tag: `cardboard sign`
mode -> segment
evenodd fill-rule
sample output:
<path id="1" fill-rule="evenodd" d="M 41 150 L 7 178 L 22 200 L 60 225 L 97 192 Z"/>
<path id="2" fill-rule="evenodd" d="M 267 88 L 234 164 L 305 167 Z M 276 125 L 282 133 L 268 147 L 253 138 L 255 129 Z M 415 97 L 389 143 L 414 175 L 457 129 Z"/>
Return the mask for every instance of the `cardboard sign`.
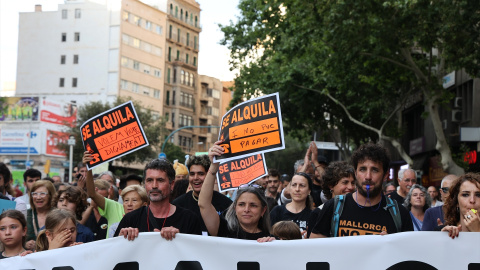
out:
<path id="1" fill-rule="evenodd" d="M 94 117 L 90 119 L 81 126 L 81 131 L 82 141 L 85 149 L 93 154 L 93 160 L 86 166 L 89 170 L 102 163 L 113 160 L 149 145 L 146 137 L 135 110 L 131 101 L 129 101 L 110 110 Z"/>
<path id="2" fill-rule="evenodd" d="M 275 93 L 241 103 L 230 110 L 223 116 L 221 128 L 219 134 L 219 140 L 224 140 L 223 146 L 225 153 L 221 156 L 216 156 L 215 161 L 225 162 L 226 161 L 254 155 L 260 153 L 280 150 L 285 148 L 282 120 L 278 93 Z"/>
<path id="3" fill-rule="evenodd" d="M 0 214 L 7 210 L 14 209 L 15 209 L 16 205 L 16 203 L 17 202 L 3 199 L 0 199 Z"/>
<path id="4" fill-rule="evenodd" d="M 247 184 L 256 180 L 268 174 L 264 156 L 264 153 L 228 161 L 224 163 L 220 164 L 217 174 L 218 183 L 220 192 L 235 189 L 244 184 Z"/>

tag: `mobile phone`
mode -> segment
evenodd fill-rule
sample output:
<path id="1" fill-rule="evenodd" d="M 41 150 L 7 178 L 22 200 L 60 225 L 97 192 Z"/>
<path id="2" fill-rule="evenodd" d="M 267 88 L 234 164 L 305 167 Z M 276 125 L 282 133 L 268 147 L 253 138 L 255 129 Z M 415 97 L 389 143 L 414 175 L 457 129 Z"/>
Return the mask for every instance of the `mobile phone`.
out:
<path id="1" fill-rule="evenodd" d="M 78 179 L 82 176 L 82 175 L 83 174 L 79 173 L 75 176 L 77 180 Z"/>

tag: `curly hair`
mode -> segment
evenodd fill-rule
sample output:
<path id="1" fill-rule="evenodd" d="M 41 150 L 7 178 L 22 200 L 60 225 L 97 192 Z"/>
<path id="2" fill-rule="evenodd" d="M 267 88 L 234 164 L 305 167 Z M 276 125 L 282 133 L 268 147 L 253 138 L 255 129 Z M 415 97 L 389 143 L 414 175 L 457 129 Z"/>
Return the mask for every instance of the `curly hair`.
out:
<path id="1" fill-rule="evenodd" d="M 383 167 L 383 174 L 385 175 L 388 171 L 389 166 L 390 162 L 390 158 L 387 149 L 380 145 L 372 143 L 368 143 L 362 145 L 354 151 L 351 158 L 352 164 L 356 171 L 358 163 L 368 160 L 381 163 Z"/>
<path id="2" fill-rule="evenodd" d="M 63 190 L 59 191 L 54 201 L 54 205 L 57 206 L 60 198 L 64 193 L 64 199 L 76 205 L 75 214 L 77 220 L 81 220 L 82 218 L 82 213 L 87 209 L 88 205 L 86 199 L 87 199 L 87 195 L 83 190 L 76 186 L 70 186 Z"/>
<path id="3" fill-rule="evenodd" d="M 173 166 L 168 160 L 164 159 L 154 159 L 147 163 L 144 170 L 144 179 L 146 176 L 146 171 L 150 169 L 153 170 L 158 170 L 163 171 L 166 173 L 169 180 L 169 183 L 172 183 L 175 179 L 175 171 L 173 168 Z"/>
<path id="4" fill-rule="evenodd" d="M 416 184 L 412 186 L 405 199 L 403 205 L 405 207 L 410 211 L 412 206 L 411 203 L 412 192 L 413 194 L 414 189 L 420 189 L 420 191 L 424 193 L 425 197 L 425 203 L 423 207 L 423 212 L 425 213 L 426 210 L 431 207 L 432 199 L 427 191 L 428 190 L 424 187 L 418 184 Z"/>
<path id="5" fill-rule="evenodd" d="M 444 206 L 443 204 L 444 217 L 447 225 L 451 225 L 456 226 L 460 222 L 460 218 L 461 214 L 458 205 L 458 197 L 460 190 L 461 185 L 465 182 L 470 182 L 474 184 L 478 187 L 480 187 L 480 174 L 476 173 L 468 173 L 461 176 L 456 180 L 452 183 L 452 187 L 450 188 L 448 197 L 447 197 Z"/>
<path id="6" fill-rule="evenodd" d="M 336 161 L 330 163 L 325 169 L 324 173 L 322 177 L 323 180 L 322 189 L 326 198 L 331 200 L 332 196 L 331 191 L 338 183 L 342 178 L 347 177 L 353 177 L 355 180 L 355 173 L 353 167 L 344 161 Z"/>
<path id="7" fill-rule="evenodd" d="M 210 160 L 208 156 L 209 155 L 202 155 L 198 156 L 190 156 L 186 164 L 189 171 L 192 165 L 199 165 L 204 167 L 205 171 L 206 172 L 207 172 L 211 164 Z"/>

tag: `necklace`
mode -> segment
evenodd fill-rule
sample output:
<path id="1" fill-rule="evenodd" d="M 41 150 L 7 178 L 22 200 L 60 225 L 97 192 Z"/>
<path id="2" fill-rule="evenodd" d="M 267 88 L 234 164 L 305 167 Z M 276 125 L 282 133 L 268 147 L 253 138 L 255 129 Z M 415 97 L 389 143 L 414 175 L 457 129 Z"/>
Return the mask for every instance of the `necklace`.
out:
<path id="1" fill-rule="evenodd" d="M 150 232 L 149 223 L 149 216 L 150 210 L 148 205 L 147 210 L 147 231 Z M 167 213 L 163 222 L 162 226 L 160 230 L 164 228 L 163 227 L 165 226 L 166 219 L 167 221 L 169 210 L 170 212 L 170 206 L 167 211 Z M 153 216 L 153 213 L 152 214 Z"/>
<path id="2" fill-rule="evenodd" d="M 366 207 L 367 202 L 366 201 L 364 206 L 363 204 L 363 206 L 358 203 L 357 194 L 358 194 L 357 192 L 359 191 L 355 192 L 355 201 L 358 207 L 362 208 Z M 378 207 L 374 210 L 371 211 L 376 212 L 380 207 L 381 203 L 383 199 L 383 194 L 381 197 L 381 201 L 379 203 Z M 370 202 L 370 208 L 371 206 L 371 202 L 368 198 L 368 202 Z"/>
<path id="3" fill-rule="evenodd" d="M 7 258 L 12 257 L 14 257 L 20 255 L 23 251 L 24 253 L 25 249 L 21 249 L 23 250 L 21 251 L 20 252 L 16 254 L 11 256 L 7 256 L 5 252 L 7 251 L 3 251 L 2 253 L 2 256 Z"/>
<path id="4" fill-rule="evenodd" d="M 192 192 L 192 196 L 194 200 L 198 202 L 198 198 L 196 196 L 195 198 L 194 192 Z"/>

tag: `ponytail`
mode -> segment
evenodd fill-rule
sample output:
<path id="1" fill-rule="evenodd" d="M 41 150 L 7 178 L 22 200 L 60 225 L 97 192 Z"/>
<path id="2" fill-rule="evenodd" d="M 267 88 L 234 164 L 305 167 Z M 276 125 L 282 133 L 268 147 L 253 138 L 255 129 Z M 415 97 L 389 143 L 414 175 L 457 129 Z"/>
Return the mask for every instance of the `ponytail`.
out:
<path id="1" fill-rule="evenodd" d="M 46 234 L 46 230 L 45 229 L 41 231 L 40 231 L 37 237 L 36 244 L 36 250 L 37 252 L 40 251 L 48 250 L 49 248 L 49 244 L 48 239 Z"/>

